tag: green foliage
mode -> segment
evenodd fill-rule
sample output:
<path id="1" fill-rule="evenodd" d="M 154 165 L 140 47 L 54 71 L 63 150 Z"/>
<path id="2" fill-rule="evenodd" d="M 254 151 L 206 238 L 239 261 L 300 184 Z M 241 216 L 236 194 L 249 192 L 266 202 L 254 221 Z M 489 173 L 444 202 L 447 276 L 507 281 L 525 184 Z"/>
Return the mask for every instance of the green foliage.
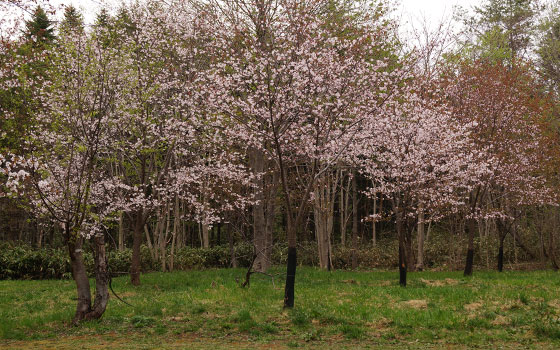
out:
<path id="1" fill-rule="evenodd" d="M 38 249 L 29 246 L 4 243 L 0 245 L 0 279 L 50 279 L 71 278 L 71 271 L 67 250 L 63 248 L 54 249 L 50 248 Z M 206 249 L 202 248 L 184 247 L 177 249 L 174 255 L 174 269 L 183 270 L 231 267 L 231 256 L 229 246 L 221 245 Z M 397 266 L 398 241 L 394 240 L 381 240 L 375 248 L 369 245 L 360 246 L 356 252 L 360 268 L 393 268 Z M 446 264 L 449 257 L 449 244 L 442 235 L 433 234 L 426 248 L 425 266 L 430 267 L 438 267 Z M 110 271 L 115 277 L 129 272 L 132 254 L 132 249 L 126 249 L 122 251 L 116 250 L 108 250 L 108 262 Z M 301 242 L 298 248 L 297 259 L 299 266 L 319 266 L 316 242 Z M 332 255 L 334 269 L 351 269 L 352 249 L 346 246 L 334 245 Z M 253 246 L 248 243 L 239 243 L 234 246 L 234 253 L 239 267 L 249 267 L 253 254 Z M 146 246 L 142 246 L 141 251 L 142 272 L 159 271 L 161 266 L 153 257 Z M 285 265 L 287 261 L 287 245 L 283 243 L 274 244 L 271 255 L 273 265 Z M 92 277 L 94 268 L 93 256 L 86 243 L 84 258 L 87 271 Z M 170 253 L 168 249 L 166 261 L 170 260 Z"/>
<path id="2" fill-rule="evenodd" d="M 45 11 L 39 6 L 34 10 L 33 16 L 30 20 L 26 22 L 26 28 L 25 37 L 29 40 L 34 42 L 33 46 L 37 47 L 47 45 L 52 43 L 55 40 L 54 29 L 52 26 L 52 21 L 48 17 Z"/>
<path id="3" fill-rule="evenodd" d="M 61 23 L 61 30 L 68 33 L 76 32 L 76 33 L 84 31 L 84 22 L 82 14 L 80 13 L 78 9 L 71 5 L 65 7 L 64 17 Z"/>

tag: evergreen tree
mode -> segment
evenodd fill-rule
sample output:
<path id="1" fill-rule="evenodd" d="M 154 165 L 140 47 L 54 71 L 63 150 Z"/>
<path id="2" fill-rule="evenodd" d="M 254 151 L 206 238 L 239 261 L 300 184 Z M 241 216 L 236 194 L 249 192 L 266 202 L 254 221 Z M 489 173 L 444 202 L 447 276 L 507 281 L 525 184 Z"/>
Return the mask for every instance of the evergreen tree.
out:
<path id="1" fill-rule="evenodd" d="M 41 46 L 52 43 L 55 39 L 54 30 L 52 26 L 52 21 L 48 17 L 46 13 L 39 5 L 34 12 L 32 19 L 26 22 L 26 29 L 24 34 L 26 39 L 30 41 L 34 41 L 34 46 Z"/>
<path id="2" fill-rule="evenodd" d="M 65 7 L 64 18 L 61 23 L 61 30 L 68 32 L 82 32 L 84 29 L 84 22 L 82 14 L 74 6 L 70 5 Z"/>

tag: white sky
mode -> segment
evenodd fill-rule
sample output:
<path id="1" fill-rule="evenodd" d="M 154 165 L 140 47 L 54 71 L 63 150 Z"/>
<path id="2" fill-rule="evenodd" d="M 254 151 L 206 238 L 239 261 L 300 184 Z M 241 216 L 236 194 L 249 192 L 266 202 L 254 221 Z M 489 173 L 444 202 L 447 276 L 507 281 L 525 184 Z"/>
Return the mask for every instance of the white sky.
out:
<path id="1" fill-rule="evenodd" d="M 402 23 L 406 23 L 403 28 L 409 28 L 413 25 L 417 26 L 425 18 L 430 25 L 434 27 L 443 20 L 448 21 L 452 17 L 453 11 L 453 6 L 459 4 L 469 10 L 473 5 L 479 5 L 484 0 L 392 0 L 398 4 L 398 6 L 394 14 Z M 86 23 L 92 23 L 95 19 L 95 15 L 104 4 L 110 8 L 116 7 L 122 0 L 50 0 L 50 3 L 60 8 L 64 5 L 71 4 L 81 10 L 84 15 Z M 7 14 L 0 13 L 0 16 L 11 16 Z"/>
<path id="2" fill-rule="evenodd" d="M 469 8 L 474 5 L 479 5 L 483 0 L 395 0 L 401 3 L 398 10 L 396 11 L 398 16 L 401 16 L 402 20 L 408 22 L 421 20 L 423 18 L 427 18 L 430 23 L 438 23 L 443 19 L 447 19 L 452 16 L 453 6 L 459 4 L 465 8 Z M 91 23 L 94 19 L 97 12 L 103 3 L 113 7 L 121 1 L 117 0 L 55 0 L 51 3 L 58 4 L 71 4 L 80 9 L 86 18 L 86 22 Z"/>

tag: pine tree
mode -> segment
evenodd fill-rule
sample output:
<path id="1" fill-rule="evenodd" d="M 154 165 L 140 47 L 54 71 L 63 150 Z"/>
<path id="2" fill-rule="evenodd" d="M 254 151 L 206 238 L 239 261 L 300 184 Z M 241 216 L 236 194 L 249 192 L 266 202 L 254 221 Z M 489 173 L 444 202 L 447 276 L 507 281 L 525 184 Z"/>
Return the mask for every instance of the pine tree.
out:
<path id="1" fill-rule="evenodd" d="M 38 6 L 35 11 L 31 20 L 26 21 L 26 30 L 24 34 L 27 40 L 34 42 L 34 46 L 41 46 L 52 43 L 55 39 L 54 30 L 52 26 L 52 21 L 48 17 L 45 11 L 39 6 Z"/>
<path id="2" fill-rule="evenodd" d="M 61 30 L 67 32 L 82 32 L 84 29 L 84 22 L 82 14 L 74 6 L 70 5 L 65 7 L 64 18 L 61 23 Z"/>

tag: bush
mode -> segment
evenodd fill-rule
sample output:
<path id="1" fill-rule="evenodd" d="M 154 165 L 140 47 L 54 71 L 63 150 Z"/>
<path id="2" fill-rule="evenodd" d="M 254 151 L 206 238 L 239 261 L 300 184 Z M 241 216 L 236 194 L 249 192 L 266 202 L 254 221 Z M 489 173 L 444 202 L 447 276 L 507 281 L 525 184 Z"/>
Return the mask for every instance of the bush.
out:
<path id="1" fill-rule="evenodd" d="M 50 248 L 39 249 L 24 245 L 11 245 L 3 242 L 0 246 L 0 279 L 52 279 L 71 278 L 71 268 L 67 250 L 63 248 L 54 249 Z M 181 270 L 211 268 L 226 268 L 231 266 L 231 257 L 228 245 L 222 245 L 207 249 L 188 247 L 181 248 L 176 251 L 174 257 L 174 269 Z M 360 246 L 357 251 L 358 262 L 360 268 L 393 268 L 397 266 L 398 244 L 395 240 L 383 240 L 375 247 L 368 245 Z M 129 273 L 132 253 L 131 248 L 123 251 L 108 250 L 108 262 L 110 273 L 114 276 Z M 299 265 L 310 266 L 319 266 L 316 242 L 299 242 L 298 246 L 297 259 Z M 332 255 L 334 269 L 347 269 L 351 268 L 352 249 L 347 246 L 334 245 Z M 251 243 L 244 242 L 235 245 L 234 251 L 239 267 L 248 267 L 253 257 L 253 247 Z M 141 254 L 142 272 L 157 271 L 161 269 L 159 262 L 153 259 L 148 248 L 142 245 Z M 272 265 L 285 265 L 287 260 L 287 244 L 283 242 L 274 245 L 271 255 Z M 84 261 L 89 275 L 93 277 L 94 263 L 90 247 L 86 244 L 84 248 Z M 166 260 L 169 261 L 169 252 Z M 436 256 L 428 254 L 431 258 Z M 433 264 L 438 263 L 429 261 Z"/>

